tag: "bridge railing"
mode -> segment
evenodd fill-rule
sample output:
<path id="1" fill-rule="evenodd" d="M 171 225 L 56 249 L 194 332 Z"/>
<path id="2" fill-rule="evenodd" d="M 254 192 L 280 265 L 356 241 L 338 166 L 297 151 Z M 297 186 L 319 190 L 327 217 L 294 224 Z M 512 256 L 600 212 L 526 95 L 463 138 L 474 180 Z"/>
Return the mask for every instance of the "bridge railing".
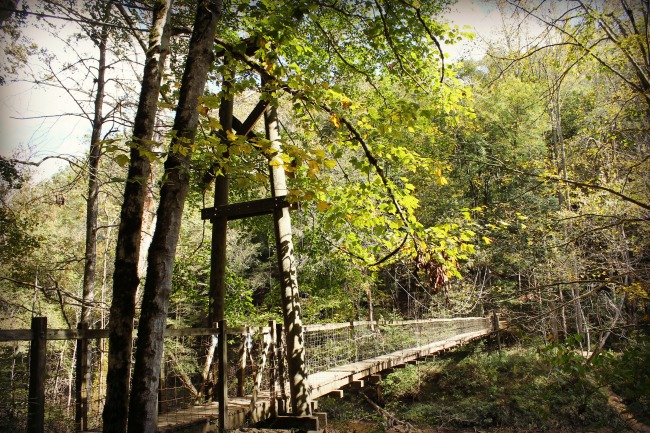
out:
<path id="1" fill-rule="evenodd" d="M 306 325 L 305 332 L 306 362 L 308 373 L 321 371 L 410 348 L 422 346 L 444 340 L 457 335 L 491 329 L 491 323 L 489 318 L 455 318 L 453 319 L 432 319 L 401 321 L 385 321 L 373 322 L 365 321 L 320 325 Z"/>

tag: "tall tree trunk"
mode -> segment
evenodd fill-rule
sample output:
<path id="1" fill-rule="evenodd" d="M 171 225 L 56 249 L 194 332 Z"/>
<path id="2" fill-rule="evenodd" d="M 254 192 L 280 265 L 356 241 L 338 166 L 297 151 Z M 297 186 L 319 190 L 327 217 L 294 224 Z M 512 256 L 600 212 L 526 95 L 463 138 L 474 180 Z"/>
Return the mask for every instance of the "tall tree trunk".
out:
<path id="1" fill-rule="evenodd" d="M 113 278 L 113 295 L 109 319 L 109 346 L 106 400 L 103 413 L 103 432 L 125 433 L 127 428 L 128 398 L 131 366 L 133 323 L 135 311 L 135 296 L 139 284 L 138 267 L 140 256 L 141 234 L 151 163 L 146 152 L 151 150 L 160 86 L 169 45 L 170 29 L 169 22 L 172 0 L 160 0 L 155 3 L 153 21 L 143 75 L 139 104 L 134 123 L 133 139 L 131 143 L 130 162 L 124 194 L 116 249 L 115 268 Z"/>
<path id="2" fill-rule="evenodd" d="M 97 68 L 97 76 L 95 81 L 97 85 L 94 102 L 94 109 L 89 153 L 88 158 L 88 189 L 86 203 L 86 221 L 84 267 L 82 290 L 82 302 L 80 314 L 80 322 L 85 325 L 92 326 L 92 306 L 94 302 L 95 294 L 97 250 L 97 228 L 99 196 L 99 184 L 98 173 L 102 144 L 103 108 L 105 93 L 106 54 L 109 31 L 108 25 L 103 25 L 95 42 L 99 50 L 99 56 Z M 75 397 L 77 404 L 84 398 L 89 399 L 92 394 L 92 381 L 85 381 L 85 391 L 77 387 Z M 77 372 L 78 377 L 90 377 L 91 354 L 90 350 L 86 354 L 88 362 L 83 364 Z M 107 23 L 113 1 L 108 1 L 104 7 L 103 21 Z"/>
<path id="3" fill-rule="evenodd" d="M 105 93 L 106 52 L 108 37 L 108 26 L 104 25 L 101 30 L 97 43 L 99 48 L 98 73 L 96 80 L 97 87 L 95 95 L 90 148 L 88 159 L 88 194 L 86 204 L 86 224 L 84 270 L 82 292 L 83 303 L 81 307 L 80 322 L 91 324 L 91 306 L 94 300 L 96 261 L 98 202 L 99 185 L 98 176 L 98 169 L 101 152 L 102 128 L 104 122 L 103 115 L 103 105 Z M 107 2 L 103 20 L 106 22 L 112 2 Z"/>
<path id="4" fill-rule="evenodd" d="M 128 433 L 155 432 L 157 427 L 157 397 L 161 359 L 163 348 L 163 335 L 168 311 L 172 274 L 182 215 L 190 181 L 189 164 L 198 121 L 198 99 L 202 95 L 213 58 L 212 48 L 218 20 L 221 14 L 222 4 L 220 0 L 202 0 L 198 2 L 194 26 L 182 80 L 174 125 L 174 135 L 170 144 L 170 152 L 165 164 L 164 182 L 161 189 L 156 226 L 148 256 L 147 276 L 144 288 L 142 308 L 139 324 L 132 389 L 129 405 Z"/>
<path id="5" fill-rule="evenodd" d="M 286 332 L 287 359 L 292 409 L 294 415 L 305 415 L 309 413 L 309 409 L 307 375 L 304 368 L 305 362 L 304 338 L 302 325 L 300 299 L 298 288 L 296 267 L 293 247 L 289 209 L 285 207 L 274 211 L 274 220 L 277 252 L 280 271 L 281 296 L 284 324 Z M 271 149 L 280 152 L 280 138 L 276 107 L 271 105 L 265 113 L 266 136 L 271 142 Z M 287 194 L 286 177 L 282 163 L 276 166 L 271 166 L 271 175 L 272 193 L 274 197 Z M 278 155 L 274 157 L 281 161 Z"/>

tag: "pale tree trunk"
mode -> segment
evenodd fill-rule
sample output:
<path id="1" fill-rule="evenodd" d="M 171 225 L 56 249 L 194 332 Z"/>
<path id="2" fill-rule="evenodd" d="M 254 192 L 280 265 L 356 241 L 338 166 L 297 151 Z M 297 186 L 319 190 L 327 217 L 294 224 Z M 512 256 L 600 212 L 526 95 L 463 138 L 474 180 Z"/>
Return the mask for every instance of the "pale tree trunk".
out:
<path id="1" fill-rule="evenodd" d="M 140 99 L 134 123 L 133 139 L 131 143 L 130 161 L 121 212 L 121 216 L 118 234 L 113 281 L 113 295 L 109 319 L 109 354 L 106 384 L 107 388 L 103 417 L 103 432 L 126 433 L 132 349 L 132 338 L 135 309 L 135 297 L 139 282 L 138 266 L 140 257 L 141 234 L 151 168 L 150 157 L 143 152 L 151 150 L 161 80 L 169 44 L 170 31 L 169 26 L 170 11 L 172 0 L 156 1 L 143 76 Z"/>
<path id="2" fill-rule="evenodd" d="M 307 375 L 304 369 L 305 360 L 304 339 L 301 315 L 300 300 L 297 279 L 297 273 L 292 240 L 291 223 L 288 207 L 274 210 L 274 219 L 277 253 L 280 271 L 281 295 L 284 325 L 286 331 L 287 359 L 292 410 L 294 415 L 305 415 L 309 413 L 309 403 Z M 279 153 L 281 148 L 277 111 L 275 107 L 271 105 L 265 114 L 266 137 L 271 141 L 271 148 Z M 287 194 L 286 177 L 281 160 L 277 154 L 274 158 L 281 164 L 271 166 L 271 173 L 272 193 L 274 197 Z"/>
<path id="3" fill-rule="evenodd" d="M 562 286 L 560 285 L 558 289 L 559 296 L 559 300 L 561 305 L 560 313 L 562 329 L 565 340 L 568 335 L 566 312 L 564 297 Z"/>
<path id="4" fill-rule="evenodd" d="M 203 0 L 198 2 L 194 26 L 182 80 L 174 125 L 174 135 L 170 144 L 170 151 L 165 164 L 164 182 L 161 188 L 156 227 L 148 255 L 147 277 L 145 282 L 139 327 L 131 395 L 129 406 L 128 433 L 155 432 L 157 427 L 157 400 L 163 343 L 163 337 L 168 311 L 174 260 L 186 196 L 189 192 L 191 148 L 195 137 L 198 120 L 198 99 L 203 93 L 209 69 L 213 60 L 212 48 L 218 20 L 221 15 L 222 3 L 218 0 Z"/>

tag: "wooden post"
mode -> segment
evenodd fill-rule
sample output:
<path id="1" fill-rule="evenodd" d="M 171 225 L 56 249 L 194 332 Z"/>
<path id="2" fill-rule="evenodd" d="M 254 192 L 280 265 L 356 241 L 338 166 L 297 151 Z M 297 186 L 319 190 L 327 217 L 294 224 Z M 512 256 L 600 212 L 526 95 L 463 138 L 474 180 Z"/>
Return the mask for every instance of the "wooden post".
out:
<path id="1" fill-rule="evenodd" d="M 354 324 L 353 320 L 350 321 L 349 334 L 349 346 L 353 348 L 354 352 L 354 359 L 353 363 L 358 361 L 358 345 L 354 343 L 356 339 Z"/>
<path id="2" fill-rule="evenodd" d="M 276 322 L 270 319 L 269 324 L 270 339 L 269 356 L 269 381 L 270 409 L 271 417 L 277 417 L 276 383 L 277 381 L 277 358 L 276 354 L 277 336 Z"/>
<path id="3" fill-rule="evenodd" d="M 30 370 L 29 383 L 28 404 L 27 433 L 44 433 L 45 401 L 46 356 L 47 328 L 47 317 L 33 317 L 31 322 L 32 336 L 30 350 Z"/>
<path id="4" fill-rule="evenodd" d="M 219 433 L 224 433 L 228 427 L 228 409 L 227 378 L 227 322 L 224 318 L 217 323 L 218 331 L 217 354 L 218 362 L 217 396 L 219 405 L 219 422 L 218 420 Z"/>
<path id="5" fill-rule="evenodd" d="M 88 428 L 88 391 L 90 375 L 88 361 L 88 341 L 85 335 L 89 327 L 87 322 L 81 322 L 76 326 L 82 335 L 77 341 L 77 353 L 75 391 L 75 425 L 76 431 L 86 431 Z"/>
<path id="6" fill-rule="evenodd" d="M 287 399 L 286 390 L 285 361 L 284 344 L 283 340 L 284 338 L 284 333 L 282 324 L 276 324 L 276 347 L 277 355 L 276 353 L 277 367 L 277 375 L 280 391 L 280 399 L 282 402 L 282 406 L 278 408 L 278 414 L 282 415 L 287 413 L 286 403 Z"/>
<path id="7" fill-rule="evenodd" d="M 307 378 L 305 367 L 305 352 L 303 343 L 304 339 L 296 267 L 292 239 L 292 232 L 289 208 L 276 208 L 273 213 L 278 263 L 280 271 L 281 295 L 284 325 L 286 330 L 288 372 L 293 416 L 309 415 L 309 400 Z M 276 153 L 270 166 L 271 189 L 273 197 L 285 195 L 288 193 L 283 162 L 281 158 L 281 146 L 276 107 L 272 104 L 265 113 L 265 124 L 266 136 L 271 143 L 271 147 Z"/>
<path id="8" fill-rule="evenodd" d="M 217 323 L 221 326 L 221 321 L 225 320 L 224 312 L 226 287 L 225 283 L 226 267 L 227 220 L 226 216 L 212 218 L 212 238 L 209 289 L 209 310 L 208 317 L 209 323 Z M 232 130 L 232 123 L 233 99 L 231 81 L 224 81 L 223 94 L 219 111 L 220 122 L 223 129 L 222 140 L 226 142 L 226 131 Z M 228 204 L 229 181 L 223 164 L 217 166 L 216 171 L 214 198 L 214 206 Z M 224 364 L 213 368 L 213 377 L 218 377 L 214 384 L 220 389 L 213 390 L 212 397 L 217 396 L 220 400 L 221 388 L 221 370 L 226 368 L 224 357 Z M 221 361 L 221 354 L 226 352 L 226 336 L 224 328 L 224 338 L 217 341 L 222 345 L 222 349 L 217 348 L 217 356 Z M 223 155 L 224 159 L 229 154 L 226 150 Z M 221 329 L 219 335 L 222 334 Z"/>
<path id="9" fill-rule="evenodd" d="M 496 334 L 498 349 L 501 350 L 501 343 L 500 332 L 499 319 L 498 315 L 496 311 L 493 311 L 493 315 L 492 319 L 493 325 L 493 329 Z"/>
<path id="10" fill-rule="evenodd" d="M 238 378 L 237 397 L 243 397 L 245 392 L 246 367 L 246 363 L 249 349 L 248 346 L 248 340 L 250 333 L 250 327 L 245 327 L 245 332 L 242 336 L 242 340 L 240 349 L 239 354 L 239 359 Z"/>
<path id="11" fill-rule="evenodd" d="M 225 319 L 224 313 L 225 297 L 226 252 L 227 230 L 227 216 L 217 216 L 212 219 L 212 234 L 211 263 L 209 297 L 209 316 L 210 324 Z M 222 141 L 227 144 L 226 132 L 232 131 L 233 106 L 232 83 L 226 79 L 223 88 L 223 94 L 219 111 L 220 122 L 224 133 L 219 134 Z M 214 207 L 228 204 L 229 182 L 224 164 L 218 164 L 215 169 Z M 227 149 L 221 156 L 225 158 L 229 155 Z"/>

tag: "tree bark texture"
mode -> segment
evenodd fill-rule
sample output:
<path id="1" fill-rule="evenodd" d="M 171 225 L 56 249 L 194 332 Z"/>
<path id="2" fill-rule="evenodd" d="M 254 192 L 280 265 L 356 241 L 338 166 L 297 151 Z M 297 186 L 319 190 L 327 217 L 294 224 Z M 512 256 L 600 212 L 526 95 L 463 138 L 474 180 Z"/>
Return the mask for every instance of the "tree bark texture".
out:
<path id="1" fill-rule="evenodd" d="M 292 238 L 290 214 L 288 208 L 282 208 L 274 211 L 274 221 L 278 262 L 280 270 L 281 296 L 284 323 L 287 341 L 287 360 L 292 410 L 294 415 L 307 415 L 309 411 L 309 405 L 307 377 L 305 370 L 305 353 L 300 301 L 297 279 L 297 273 Z M 280 137 L 277 116 L 277 109 L 271 105 L 265 114 L 266 137 L 271 141 L 271 148 L 279 153 L 281 149 Z M 272 193 L 274 197 L 287 194 L 286 177 L 283 165 L 271 166 L 271 174 Z"/>
<path id="2" fill-rule="evenodd" d="M 135 297 L 139 283 L 138 268 L 140 258 L 143 218 L 148 185 L 148 180 L 151 170 L 151 162 L 146 152 L 151 150 L 158 99 L 165 60 L 169 47 L 170 27 L 169 22 L 172 0 L 160 0 L 155 3 L 153 20 L 143 74 L 140 98 L 134 124 L 133 139 L 131 143 L 129 168 L 125 188 L 116 248 L 115 267 L 113 278 L 113 295 L 109 319 L 109 346 L 106 399 L 103 414 L 103 432 L 125 433 L 127 428 L 128 400 L 132 350 L 133 323 L 135 312 Z"/>
<path id="3" fill-rule="evenodd" d="M 139 323 L 134 372 L 129 406 L 128 433 L 154 433 L 157 428 L 157 398 L 161 358 L 163 349 L 163 336 L 168 310 L 174 261 L 185 200 L 189 191 L 191 147 L 195 137 L 198 119 L 198 99 L 202 95 L 213 58 L 212 48 L 218 20 L 221 15 L 221 0 L 203 0 L 198 2 L 196 15 L 180 91 L 169 155 L 165 163 L 164 182 L 161 189 L 156 228 L 149 251 L 146 282 L 144 288 L 142 310 Z"/>

